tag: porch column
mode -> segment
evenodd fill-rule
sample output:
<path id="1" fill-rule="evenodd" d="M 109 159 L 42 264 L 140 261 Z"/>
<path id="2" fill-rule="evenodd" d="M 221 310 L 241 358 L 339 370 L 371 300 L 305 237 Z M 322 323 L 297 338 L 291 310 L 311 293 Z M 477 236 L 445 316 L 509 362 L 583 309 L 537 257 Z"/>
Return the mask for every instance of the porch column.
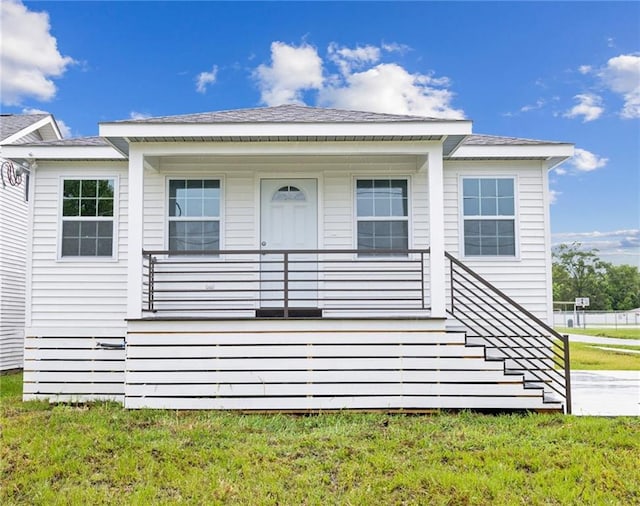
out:
<path id="1" fill-rule="evenodd" d="M 430 294 L 431 316 L 438 318 L 446 318 L 446 310 L 445 252 L 444 243 L 445 239 L 444 230 L 444 198 L 443 175 L 443 158 L 442 145 L 438 144 L 429 150 L 427 159 L 429 206 L 429 229 L 430 253 L 429 257 L 430 273 Z"/>
<path id="2" fill-rule="evenodd" d="M 143 277 L 142 260 L 143 238 L 144 168 L 144 158 L 143 153 L 137 150 L 132 146 L 129 155 L 128 190 L 128 264 L 127 297 L 127 318 L 140 318 L 142 314 L 142 289 Z"/>

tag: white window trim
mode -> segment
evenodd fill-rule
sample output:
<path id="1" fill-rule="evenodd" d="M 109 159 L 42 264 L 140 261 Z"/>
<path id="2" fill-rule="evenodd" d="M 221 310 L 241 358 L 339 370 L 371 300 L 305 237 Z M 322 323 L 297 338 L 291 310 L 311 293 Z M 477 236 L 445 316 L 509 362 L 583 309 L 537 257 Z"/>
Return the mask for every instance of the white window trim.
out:
<path id="1" fill-rule="evenodd" d="M 517 174 L 499 174 L 488 172 L 477 173 L 475 172 L 469 172 L 458 175 L 458 207 L 459 251 L 460 257 L 468 260 L 489 262 L 497 260 L 502 261 L 520 261 L 520 242 L 519 213 L 519 183 Z M 463 179 L 511 179 L 514 183 L 514 215 L 506 217 L 502 216 L 464 216 L 464 202 Z M 464 223 L 465 219 L 496 219 L 513 220 L 514 224 L 515 255 L 466 255 L 465 248 Z"/>
<path id="2" fill-rule="evenodd" d="M 361 180 L 405 180 L 407 183 L 407 217 L 402 217 L 393 216 L 385 217 L 363 217 L 362 220 L 367 221 L 407 221 L 407 249 L 412 249 L 413 241 L 413 206 L 412 177 L 409 175 L 388 175 L 378 174 L 376 175 L 354 175 L 352 178 L 352 192 L 353 220 L 353 249 L 358 251 L 358 223 L 362 219 L 358 216 L 357 207 L 357 182 Z M 360 253 L 356 253 L 355 258 L 362 258 L 369 261 L 372 258 L 366 255 L 360 257 Z M 378 254 L 377 257 L 382 258 L 386 258 Z"/>
<path id="3" fill-rule="evenodd" d="M 188 176 L 178 175 L 169 175 L 165 176 L 163 207 L 164 235 L 164 249 L 169 252 L 169 225 L 170 221 L 219 221 L 219 249 L 224 251 L 224 234 L 223 225 L 225 222 L 224 211 L 225 207 L 224 202 L 225 181 L 223 175 L 215 175 L 203 174 L 201 175 L 192 175 Z M 169 186 L 171 181 L 187 181 L 189 180 L 215 180 L 219 181 L 220 187 L 220 201 L 219 216 L 211 218 L 209 217 L 169 217 L 169 198 L 170 190 Z M 180 256 L 186 258 L 190 258 L 190 255 L 185 254 Z M 194 255 L 197 260 L 200 256 Z"/>
<path id="4" fill-rule="evenodd" d="M 120 186 L 119 175 L 99 175 L 69 176 L 59 175 L 58 202 L 58 215 L 56 257 L 56 262 L 68 262 L 113 263 L 118 261 L 119 229 L 120 220 L 119 217 L 119 190 Z M 63 225 L 65 218 L 63 215 L 64 193 L 64 180 L 112 180 L 114 183 L 113 217 L 67 217 L 68 219 L 78 221 L 112 221 L 113 225 L 112 250 L 112 256 L 62 256 L 63 230 Z"/>

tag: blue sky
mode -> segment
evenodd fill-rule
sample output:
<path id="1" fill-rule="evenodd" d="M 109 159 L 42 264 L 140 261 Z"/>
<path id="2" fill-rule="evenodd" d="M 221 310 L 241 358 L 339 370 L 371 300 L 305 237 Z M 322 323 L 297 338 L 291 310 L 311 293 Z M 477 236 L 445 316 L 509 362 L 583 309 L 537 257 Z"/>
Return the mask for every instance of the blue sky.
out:
<path id="1" fill-rule="evenodd" d="M 48 111 L 54 114 L 71 136 L 95 135 L 100 121 L 302 102 L 311 105 L 473 119 L 475 133 L 575 142 L 578 156 L 549 175 L 555 200 L 550 213 L 554 242 L 577 241 L 599 248 L 605 259 L 640 264 L 640 3 L 636 2 L 327 2 L 26 2 L 2 1 L 2 112 Z"/>

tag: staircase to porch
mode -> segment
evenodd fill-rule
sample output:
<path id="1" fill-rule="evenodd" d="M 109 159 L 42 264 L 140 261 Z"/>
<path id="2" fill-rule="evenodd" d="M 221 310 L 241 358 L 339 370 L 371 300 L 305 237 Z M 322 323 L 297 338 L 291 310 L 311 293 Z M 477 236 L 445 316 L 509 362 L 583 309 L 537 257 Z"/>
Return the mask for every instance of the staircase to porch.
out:
<path id="1" fill-rule="evenodd" d="M 454 320 L 448 324 L 451 329 L 465 330 L 467 346 L 479 346 L 485 348 L 485 356 L 488 361 L 503 362 L 505 375 L 522 376 L 525 388 L 542 389 L 544 401 L 550 404 L 562 404 L 567 414 L 571 413 L 571 397 L 568 337 L 560 334 L 497 288 L 450 254 L 445 252 L 449 265 L 449 302 L 447 310 Z"/>

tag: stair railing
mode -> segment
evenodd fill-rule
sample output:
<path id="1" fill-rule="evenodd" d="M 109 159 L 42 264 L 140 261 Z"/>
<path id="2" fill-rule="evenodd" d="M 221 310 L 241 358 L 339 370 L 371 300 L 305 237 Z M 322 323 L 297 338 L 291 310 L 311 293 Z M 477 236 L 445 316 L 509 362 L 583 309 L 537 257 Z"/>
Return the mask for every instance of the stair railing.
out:
<path id="1" fill-rule="evenodd" d="M 571 414 L 571 401 L 569 347 L 568 336 L 560 334 L 511 298 L 450 254 L 444 253 L 449 261 L 449 292 L 448 312 L 467 329 L 467 343 L 486 346 L 487 359 L 505 360 L 505 373 L 523 374 L 526 386 L 542 384 L 546 394 L 556 394 L 564 401 L 566 414 Z"/>

